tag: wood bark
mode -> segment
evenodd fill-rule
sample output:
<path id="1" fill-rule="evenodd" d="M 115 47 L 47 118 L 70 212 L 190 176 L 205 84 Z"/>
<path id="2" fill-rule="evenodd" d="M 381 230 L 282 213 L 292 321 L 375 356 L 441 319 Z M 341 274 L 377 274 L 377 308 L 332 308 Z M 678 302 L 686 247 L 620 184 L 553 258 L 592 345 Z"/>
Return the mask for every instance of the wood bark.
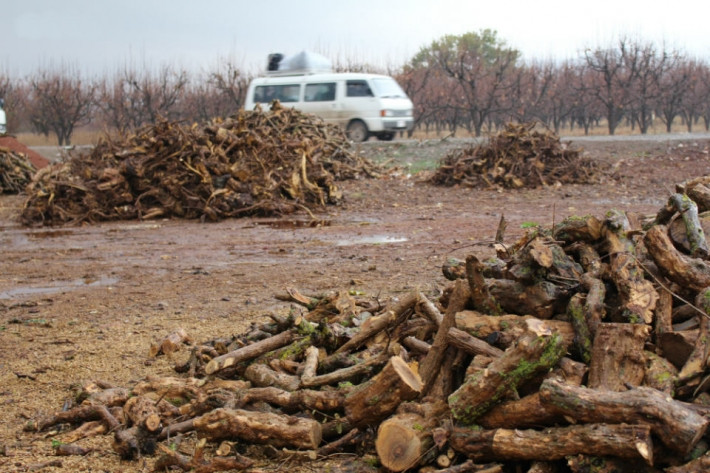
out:
<path id="1" fill-rule="evenodd" d="M 503 350 L 493 346 L 480 339 L 473 336 L 466 332 L 455 327 L 451 327 L 448 332 L 447 339 L 449 344 L 455 347 L 463 350 L 472 355 L 484 355 L 492 357 L 497 357 L 503 354 Z"/>
<path id="2" fill-rule="evenodd" d="M 468 424 L 472 423 L 494 405 L 500 403 L 522 383 L 536 375 L 549 369 L 557 363 L 565 352 L 564 344 L 559 335 L 536 331 L 532 325 L 530 331 L 520 338 L 517 342 L 502 355 L 491 363 L 486 370 L 479 371 L 467 378 L 459 388 L 449 396 L 448 400 L 452 413 L 457 420 Z"/>
<path id="3" fill-rule="evenodd" d="M 423 389 L 423 384 L 418 374 L 413 371 L 400 356 L 393 356 L 378 374 L 368 381 L 357 386 L 346 396 L 345 405 L 345 413 L 349 422 L 355 427 L 359 427 L 379 422 L 394 412 L 402 402 L 414 399 L 420 395 Z"/>
<path id="4" fill-rule="evenodd" d="M 668 236 L 666 226 L 657 225 L 650 228 L 645 234 L 644 241 L 651 257 L 663 274 L 669 279 L 682 287 L 698 291 L 710 286 L 710 264 L 700 259 L 691 257 L 683 254 L 676 249 Z"/>
<path id="5" fill-rule="evenodd" d="M 616 323 L 601 323 L 598 328 L 593 344 L 589 372 L 588 386 L 592 388 L 605 389 L 611 391 L 618 391 L 627 390 L 626 385 L 639 386 L 644 378 L 646 362 L 643 349 L 649 333 L 650 327 L 642 324 Z"/>
<path id="6" fill-rule="evenodd" d="M 706 454 L 702 456 L 683 465 L 675 466 L 670 467 L 666 469 L 666 473 L 705 473 L 710 471 L 710 454 L 706 452 Z"/>
<path id="7" fill-rule="evenodd" d="M 653 465 L 653 447 L 649 425 L 634 425 L 588 424 L 568 427 L 549 428 L 541 431 L 501 429 L 489 430 L 475 430 L 463 427 L 455 427 L 452 432 L 450 443 L 454 449 L 467 455 L 475 461 L 543 460 L 548 461 L 561 459 L 573 455 L 585 454 L 599 456 L 614 456 L 624 458 L 639 458 Z"/>
<path id="8" fill-rule="evenodd" d="M 486 282 L 491 295 L 501 307 L 501 313 L 510 313 L 530 315 L 543 319 L 548 319 L 557 313 L 559 303 L 563 298 L 564 290 L 550 281 L 542 280 L 530 285 L 507 279 L 488 279 Z"/>
<path id="9" fill-rule="evenodd" d="M 277 447 L 284 447 L 314 449 L 320 444 L 322 432 L 320 424 L 315 420 L 304 418 L 264 412 L 249 411 L 238 409 L 219 408 L 193 420 L 194 427 L 198 434 L 211 440 L 234 439 L 260 444 L 267 444 Z"/>
<path id="10" fill-rule="evenodd" d="M 591 216 L 573 217 L 567 218 L 555 226 L 553 232 L 555 239 L 567 242 L 595 242 L 601 238 L 603 229 L 603 223 L 595 217 Z"/>
<path id="11" fill-rule="evenodd" d="M 652 388 L 640 387 L 621 392 L 572 386 L 554 379 L 548 379 L 543 382 L 540 389 L 540 399 L 544 405 L 578 422 L 615 424 L 628 423 L 649 425 L 652 431 L 665 445 L 682 455 L 688 454 L 704 434 L 710 421 L 699 415 L 679 402 Z"/>

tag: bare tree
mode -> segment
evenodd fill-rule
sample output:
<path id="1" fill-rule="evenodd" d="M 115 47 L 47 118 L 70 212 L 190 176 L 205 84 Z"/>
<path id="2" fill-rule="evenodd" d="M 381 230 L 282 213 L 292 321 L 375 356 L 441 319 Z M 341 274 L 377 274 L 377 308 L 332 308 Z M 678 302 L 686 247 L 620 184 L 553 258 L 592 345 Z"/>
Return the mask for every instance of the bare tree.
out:
<path id="1" fill-rule="evenodd" d="M 693 81 L 697 81 L 697 72 L 699 65 L 693 60 L 681 59 L 663 75 L 660 86 L 661 92 L 657 102 L 657 113 L 659 117 L 664 123 L 669 134 L 672 130 L 672 126 L 675 119 L 682 114 L 684 100 L 689 94 Z"/>
<path id="2" fill-rule="evenodd" d="M 243 73 L 236 65 L 228 61 L 216 70 L 209 73 L 209 82 L 221 95 L 224 102 L 224 109 L 222 113 L 225 115 L 231 115 L 244 106 L 246 96 L 246 92 L 251 78 Z"/>
<path id="3" fill-rule="evenodd" d="M 76 127 L 88 124 L 91 118 L 96 90 L 96 83 L 89 81 L 85 81 L 75 69 L 64 67 L 59 70 L 43 70 L 29 79 L 30 89 L 30 97 L 28 101 L 29 117 L 34 129 L 45 134 L 52 132 L 56 135 L 59 146 L 71 144 L 71 137 Z"/>

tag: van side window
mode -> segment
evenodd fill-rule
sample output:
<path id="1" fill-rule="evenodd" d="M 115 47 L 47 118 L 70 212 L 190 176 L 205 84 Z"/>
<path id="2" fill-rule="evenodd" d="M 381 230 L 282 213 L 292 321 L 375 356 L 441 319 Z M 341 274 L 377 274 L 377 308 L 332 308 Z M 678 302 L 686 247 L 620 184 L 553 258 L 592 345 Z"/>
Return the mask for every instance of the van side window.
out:
<path id="1" fill-rule="evenodd" d="M 332 83 L 328 83 L 306 84 L 305 88 L 304 101 L 307 102 L 335 101 L 336 83 Z"/>
<path id="2" fill-rule="evenodd" d="M 300 90 L 300 84 L 287 84 L 285 85 L 278 85 L 256 86 L 254 94 L 254 102 L 269 103 L 273 100 L 277 99 L 281 102 L 296 102 L 299 100 Z"/>
<path id="3" fill-rule="evenodd" d="M 370 97 L 374 96 L 367 82 L 363 80 L 348 80 L 346 83 L 346 97 Z"/>

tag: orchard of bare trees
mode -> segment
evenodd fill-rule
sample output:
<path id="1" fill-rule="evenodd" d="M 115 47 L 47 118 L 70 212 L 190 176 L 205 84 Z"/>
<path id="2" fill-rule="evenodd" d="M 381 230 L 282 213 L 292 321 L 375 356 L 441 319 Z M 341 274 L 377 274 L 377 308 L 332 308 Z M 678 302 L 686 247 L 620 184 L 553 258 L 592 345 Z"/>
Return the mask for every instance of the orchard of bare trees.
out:
<path id="1" fill-rule="evenodd" d="M 698 126 L 710 131 L 710 66 L 706 59 L 690 57 L 682 51 L 668 50 L 666 46 L 623 37 L 609 45 L 583 50 L 577 57 L 561 61 L 525 59 L 518 50 L 510 47 L 490 29 L 459 35 L 447 35 L 422 48 L 403 65 L 380 70 L 395 77 L 415 103 L 416 130 L 446 134 L 478 135 L 498 129 L 508 122 L 540 122 L 559 134 L 562 129 L 580 129 L 587 133 L 600 126 L 613 135 L 622 124 L 639 133 L 647 133 L 652 125 L 662 124 L 668 133 L 681 126 L 689 132 Z M 246 89 L 253 75 L 226 61 L 209 71 L 191 72 L 166 65 L 157 70 L 124 67 L 104 77 L 88 77 L 72 66 L 40 70 L 26 77 L 16 78 L 0 72 L 0 96 L 5 98 L 9 132 L 31 131 L 56 136 L 59 145 L 70 145 L 73 131 L 88 124 L 99 129 L 124 131 L 155 122 L 157 117 L 200 123 L 215 117 L 230 115 L 243 106 Z M 337 70 L 374 70 L 366 64 L 335 64 Z"/>

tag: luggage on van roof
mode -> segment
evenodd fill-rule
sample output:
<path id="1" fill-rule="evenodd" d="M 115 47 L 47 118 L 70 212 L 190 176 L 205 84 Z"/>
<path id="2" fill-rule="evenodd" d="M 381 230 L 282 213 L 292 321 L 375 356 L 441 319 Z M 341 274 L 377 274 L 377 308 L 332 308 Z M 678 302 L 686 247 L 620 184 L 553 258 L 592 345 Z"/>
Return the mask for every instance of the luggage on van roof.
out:
<path id="1" fill-rule="evenodd" d="M 323 56 L 312 52 L 303 51 L 295 55 L 286 57 L 278 53 L 269 55 L 268 62 L 268 75 L 297 75 L 328 72 L 332 72 L 333 70 L 330 60 Z"/>

